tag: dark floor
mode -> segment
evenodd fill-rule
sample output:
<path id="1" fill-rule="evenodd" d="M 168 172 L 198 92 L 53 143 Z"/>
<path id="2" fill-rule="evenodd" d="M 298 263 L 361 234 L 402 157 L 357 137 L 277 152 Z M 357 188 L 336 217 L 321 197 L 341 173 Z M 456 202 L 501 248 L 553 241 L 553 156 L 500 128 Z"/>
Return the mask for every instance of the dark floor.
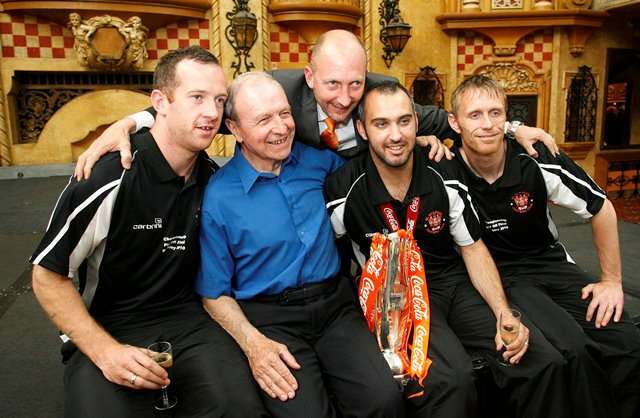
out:
<path id="1" fill-rule="evenodd" d="M 58 353 L 59 342 L 56 331 L 46 318 L 36 302 L 30 289 L 30 269 L 27 259 L 40 238 L 48 220 L 49 214 L 59 192 L 67 182 L 67 177 L 31 178 L 16 178 L 23 172 L 4 172 L 4 179 L 0 181 L 0 352 L 4 358 L 0 362 L 0 416 L 14 418 L 45 418 L 62 416 L 62 368 Z M 620 221 L 619 225 L 622 247 L 625 287 L 627 295 L 626 309 L 633 316 L 640 315 L 640 260 L 638 253 L 640 241 L 640 226 Z M 597 260 L 591 241 L 590 226 L 564 210 L 553 210 L 563 241 L 578 263 L 586 270 L 595 275 L 598 271 Z M 0 168 L 0 179 L 3 175 Z"/>

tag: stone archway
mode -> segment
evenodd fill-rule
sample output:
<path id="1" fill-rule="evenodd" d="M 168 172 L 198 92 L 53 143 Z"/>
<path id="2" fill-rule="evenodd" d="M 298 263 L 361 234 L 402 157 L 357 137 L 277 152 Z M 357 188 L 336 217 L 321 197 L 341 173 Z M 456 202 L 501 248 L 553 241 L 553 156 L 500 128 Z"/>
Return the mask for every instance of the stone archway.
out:
<path id="1" fill-rule="evenodd" d="M 104 125 L 110 124 L 125 116 L 147 108 L 150 104 L 148 94 L 128 90 L 116 89 L 89 92 L 75 98 L 58 110 L 45 125 L 36 143 L 30 144 L 18 144 L 12 146 L 13 162 L 18 165 L 33 164 L 68 163 L 73 162 L 75 157 L 89 145 L 91 141 L 84 141 L 94 131 Z"/>

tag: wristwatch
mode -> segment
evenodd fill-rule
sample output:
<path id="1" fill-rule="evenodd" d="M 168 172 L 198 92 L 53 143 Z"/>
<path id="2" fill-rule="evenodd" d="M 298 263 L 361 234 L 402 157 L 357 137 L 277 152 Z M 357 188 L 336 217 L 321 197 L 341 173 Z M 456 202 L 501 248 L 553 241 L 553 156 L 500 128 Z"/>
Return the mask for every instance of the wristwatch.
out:
<path id="1" fill-rule="evenodd" d="M 516 133 L 518 129 L 522 124 L 522 123 L 523 122 L 515 120 L 517 121 L 508 122 L 510 121 L 505 122 L 505 124 L 504 131 L 506 135 L 509 135 L 515 137 Z"/>

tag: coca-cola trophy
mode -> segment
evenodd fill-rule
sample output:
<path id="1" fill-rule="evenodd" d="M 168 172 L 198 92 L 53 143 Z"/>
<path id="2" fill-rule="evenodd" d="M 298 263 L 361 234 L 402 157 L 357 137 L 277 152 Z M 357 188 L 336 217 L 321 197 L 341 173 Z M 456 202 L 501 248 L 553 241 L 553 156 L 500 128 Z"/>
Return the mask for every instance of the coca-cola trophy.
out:
<path id="1" fill-rule="evenodd" d="M 379 347 L 396 380 L 404 385 L 412 378 L 416 378 L 420 384 L 426 375 L 431 362 L 427 357 L 429 330 L 429 308 L 424 267 L 420 251 L 411 234 L 403 230 L 390 234 L 375 234 L 372 240 L 370 257 L 365 266 L 359 285 L 359 300 L 371 331 L 375 333 Z M 408 349 L 411 338 L 411 350 Z"/>

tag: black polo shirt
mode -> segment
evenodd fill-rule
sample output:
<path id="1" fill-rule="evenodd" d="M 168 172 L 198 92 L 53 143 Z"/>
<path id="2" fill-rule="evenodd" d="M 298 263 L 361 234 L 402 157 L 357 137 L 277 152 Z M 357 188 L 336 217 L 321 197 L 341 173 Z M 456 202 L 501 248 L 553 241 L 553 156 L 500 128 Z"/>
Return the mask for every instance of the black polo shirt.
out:
<path id="1" fill-rule="evenodd" d="M 199 258 L 199 215 L 202 194 L 210 176 L 218 167 L 204 152 L 199 155 L 193 173 L 187 181 L 175 174 L 162 154 L 151 134 L 147 132 L 132 137 L 133 164 L 130 170 L 122 170 L 118 153 L 108 154 L 97 163 L 89 179 L 78 183 L 72 178 L 59 198 L 43 239 L 32 257 L 32 262 L 64 276 L 77 277 L 80 283 L 80 290 L 92 316 L 103 323 L 135 320 L 137 314 L 156 313 L 196 299 L 193 289 Z"/>
<path id="2" fill-rule="evenodd" d="M 464 189 L 457 181 L 445 182 L 438 172 L 439 165 L 430 161 L 425 148 L 415 147 L 413 177 L 405 199 L 402 203 L 394 199 L 389 195 L 369 153 L 362 154 L 349 161 L 340 169 L 329 176 L 325 184 L 326 200 L 333 228 L 339 238 L 346 234 L 352 240 L 354 256 L 362 267 L 369 255 L 372 234 L 376 232 L 390 233 L 380 210 L 380 204 L 391 203 L 401 227 L 405 229 L 407 208 L 415 196 L 419 196 L 421 200 L 414 235 L 423 255 L 426 270 L 430 280 L 436 279 L 445 273 L 464 272 L 465 268 L 456 246 L 464 246 L 472 244 L 480 238 L 481 230 Z"/>
<path id="3" fill-rule="evenodd" d="M 539 155 L 537 159 L 530 157 L 520 145 L 510 140 L 506 140 L 507 147 L 505 168 L 501 177 L 492 184 L 487 183 L 484 179 L 475 175 L 462 158 L 455 158 L 456 163 L 447 166 L 456 170 L 442 173 L 446 179 L 459 179 L 467 185 L 484 230 L 483 239 L 497 261 L 536 255 L 556 246 L 558 242 L 558 232 L 549 212 L 548 201 L 570 209 L 584 219 L 588 219 L 600 211 L 606 197 L 605 192 L 573 161 L 563 152 L 557 157 L 553 156 L 543 144 L 538 143 L 535 147 Z M 455 155 L 461 155 L 458 149 Z"/>

